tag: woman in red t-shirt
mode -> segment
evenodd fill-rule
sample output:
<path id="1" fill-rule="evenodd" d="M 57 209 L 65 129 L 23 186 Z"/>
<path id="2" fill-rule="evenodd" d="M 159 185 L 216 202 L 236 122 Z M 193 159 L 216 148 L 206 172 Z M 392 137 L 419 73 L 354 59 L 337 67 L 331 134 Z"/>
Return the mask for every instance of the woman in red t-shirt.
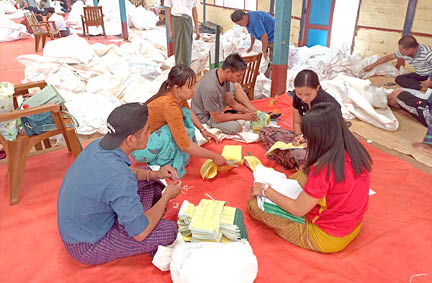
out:
<path id="1" fill-rule="evenodd" d="M 315 105 L 303 117 L 301 123 L 301 129 L 307 143 L 308 152 L 305 170 L 307 177 L 306 183 L 301 181 L 302 172 L 297 172 L 293 178 L 298 178 L 303 190 L 297 199 L 292 199 L 281 194 L 266 184 L 255 183 L 251 193 L 252 197 L 248 203 L 248 210 L 252 217 L 262 221 L 276 230 L 278 234 L 286 240 L 299 246 L 309 249 L 327 253 L 341 251 L 356 237 L 360 230 L 363 216 L 368 207 L 369 177 L 372 161 L 370 156 L 364 147 L 352 134 L 346 126 L 341 114 L 332 103 L 320 103 Z M 284 218 L 267 213 L 258 208 L 255 196 L 260 196 L 268 198 L 288 213 L 298 217 L 304 217 L 304 224 L 290 221 Z"/>

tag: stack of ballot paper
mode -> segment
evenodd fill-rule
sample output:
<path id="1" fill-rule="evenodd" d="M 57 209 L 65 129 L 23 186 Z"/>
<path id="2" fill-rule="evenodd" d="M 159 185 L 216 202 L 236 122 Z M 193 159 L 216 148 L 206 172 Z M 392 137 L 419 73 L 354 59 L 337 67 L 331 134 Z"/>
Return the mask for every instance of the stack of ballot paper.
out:
<path id="1" fill-rule="evenodd" d="M 225 206 L 225 201 L 222 201 L 203 199 L 198 206 L 195 206 L 186 200 L 183 202 L 178 215 L 178 229 L 185 241 L 197 242 L 201 241 L 224 242 L 238 241 L 243 238 L 247 240 L 247 234 L 242 211 L 236 208 Z"/>
<path id="2" fill-rule="evenodd" d="M 268 149 L 265 155 L 267 156 L 273 154 L 273 152 L 277 149 L 281 150 L 298 149 L 305 148 L 305 144 L 295 145 L 291 142 L 289 143 L 285 143 L 281 141 L 277 141 Z"/>
<path id="3" fill-rule="evenodd" d="M 222 237 L 222 233 L 220 231 L 220 221 L 225 201 L 217 201 L 205 199 L 202 199 L 196 209 L 189 227 L 192 233 L 192 240 L 194 241 L 198 240 L 220 241 Z"/>
<path id="4" fill-rule="evenodd" d="M 299 196 L 302 191 L 301 187 L 296 180 L 293 180 L 286 178 L 285 174 L 275 171 L 274 169 L 265 167 L 259 164 L 254 172 L 254 176 L 255 182 L 259 182 L 264 184 L 268 184 L 275 190 L 285 196 L 295 199 Z M 304 217 L 297 217 L 286 211 L 282 209 L 269 199 L 262 196 L 258 196 L 257 201 L 259 208 L 265 212 L 273 214 L 281 217 L 286 218 L 292 221 L 304 224 Z"/>
<path id="5" fill-rule="evenodd" d="M 242 146 L 240 145 L 225 145 L 223 149 L 221 155 L 226 159 L 228 164 L 232 166 L 238 166 L 241 164 L 242 160 Z"/>
<path id="6" fill-rule="evenodd" d="M 231 207 L 225 206 L 222 213 L 221 221 L 220 225 L 220 229 L 224 237 L 232 241 L 238 241 L 243 238 L 247 239 L 247 233 L 246 228 L 244 224 L 244 220 L 243 215 L 240 209 Z"/>

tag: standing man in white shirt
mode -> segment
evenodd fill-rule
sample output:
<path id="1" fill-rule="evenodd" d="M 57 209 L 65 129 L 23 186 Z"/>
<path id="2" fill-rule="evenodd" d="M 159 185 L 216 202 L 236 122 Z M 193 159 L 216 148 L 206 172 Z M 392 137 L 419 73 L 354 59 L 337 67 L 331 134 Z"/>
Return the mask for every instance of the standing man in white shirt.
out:
<path id="1" fill-rule="evenodd" d="M 52 21 L 54 22 L 56 27 L 59 31 L 61 35 L 61 37 L 67 37 L 69 34 L 70 36 L 70 31 L 68 27 L 66 27 L 65 21 L 63 17 L 63 16 L 60 15 L 55 13 L 55 9 L 52 7 L 51 7 L 47 9 L 47 15 L 48 21 Z"/>
<path id="2" fill-rule="evenodd" d="M 168 7 L 168 14 L 167 14 L 169 34 L 169 38 L 174 41 L 174 52 L 176 65 L 184 64 L 185 65 L 190 66 L 191 62 L 193 33 L 192 17 L 195 25 L 196 40 L 200 38 L 198 22 L 198 14 L 197 12 L 198 0 L 166 0 L 164 5 Z"/>

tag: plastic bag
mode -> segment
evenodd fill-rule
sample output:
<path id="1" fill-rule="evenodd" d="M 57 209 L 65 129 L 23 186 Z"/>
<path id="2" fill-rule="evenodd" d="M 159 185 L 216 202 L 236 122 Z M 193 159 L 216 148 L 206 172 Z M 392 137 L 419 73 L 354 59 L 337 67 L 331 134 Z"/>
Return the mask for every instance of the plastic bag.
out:
<path id="1" fill-rule="evenodd" d="M 251 123 L 251 127 L 254 132 L 258 132 L 263 128 L 267 126 L 270 122 L 270 115 L 266 113 L 261 111 L 257 111 L 257 114 L 258 120 Z"/>
<path id="2" fill-rule="evenodd" d="M 13 102 L 14 85 L 8 82 L 0 82 L 0 113 L 8 113 L 14 111 Z M 8 121 L 0 122 L 0 134 L 7 140 L 14 140 L 17 135 L 17 129 L 15 120 L 10 120 Z"/>
<path id="3" fill-rule="evenodd" d="M 207 242 L 193 243 L 182 245 L 174 249 L 170 265 L 171 277 L 174 283 L 187 283 L 204 282 L 208 283 L 217 282 L 232 283 L 253 282 L 257 276 L 258 266 L 257 260 L 247 240 L 242 240 L 238 242 L 226 243 L 213 243 Z"/>

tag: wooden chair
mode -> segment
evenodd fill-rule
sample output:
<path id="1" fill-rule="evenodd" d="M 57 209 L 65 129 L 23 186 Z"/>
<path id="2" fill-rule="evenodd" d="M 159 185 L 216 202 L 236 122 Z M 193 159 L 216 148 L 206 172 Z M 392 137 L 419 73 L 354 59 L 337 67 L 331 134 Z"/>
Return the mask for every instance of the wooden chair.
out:
<path id="1" fill-rule="evenodd" d="M 90 39 L 90 35 L 88 29 L 89 26 L 102 26 L 103 33 L 106 39 L 106 36 L 103 17 L 102 6 L 97 6 L 99 7 L 84 7 L 84 15 L 81 15 L 83 30 L 83 34 L 88 36 L 88 39 Z"/>
<path id="2" fill-rule="evenodd" d="M 260 64 L 262 56 L 262 53 L 260 53 L 256 55 L 252 55 L 243 57 L 243 58 L 247 65 L 246 71 L 242 80 L 241 84 L 245 92 L 250 100 L 254 100 L 254 89 L 256 81 L 257 76 L 258 76 Z"/>
<path id="3" fill-rule="evenodd" d="M 31 148 L 42 141 L 49 143 L 49 137 L 61 134 L 64 136 L 69 152 L 71 152 L 75 158 L 80 154 L 82 148 L 74 128 L 66 127 L 66 123 L 71 124 L 70 119 L 62 117 L 59 105 L 54 103 L 36 107 L 21 110 L 16 110 L 12 112 L 0 114 L 0 122 L 12 120 L 27 116 L 50 111 L 56 125 L 56 129 L 50 130 L 38 135 L 29 136 L 25 135 L 18 135 L 16 139 L 9 142 L 0 134 L 0 142 L 5 150 L 7 159 L 10 185 L 10 204 L 17 204 L 27 156 Z M 47 84 L 43 81 L 39 81 L 15 86 L 14 101 L 14 108 L 17 109 L 17 97 L 21 95 L 28 95 L 28 89 L 36 87 L 43 88 Z"/>
<path id="4" fill-rule="evenodd" d="M 30 27 L 31 28 L 35 38 L 35 52 L 38 52 L 38 50 L 40 39 L 42 39 L 42 49 L 45 45 L 47 35 L 48 37 L 49 35 L 52 41 L 57 34 L 60 38 L 61 36 L 60 31 L 58 30 L 54 21 L 45 21 L 39 22 L 33 12 L 29 11 L 30 12 L 25 12 L 24 15 Z"/>

